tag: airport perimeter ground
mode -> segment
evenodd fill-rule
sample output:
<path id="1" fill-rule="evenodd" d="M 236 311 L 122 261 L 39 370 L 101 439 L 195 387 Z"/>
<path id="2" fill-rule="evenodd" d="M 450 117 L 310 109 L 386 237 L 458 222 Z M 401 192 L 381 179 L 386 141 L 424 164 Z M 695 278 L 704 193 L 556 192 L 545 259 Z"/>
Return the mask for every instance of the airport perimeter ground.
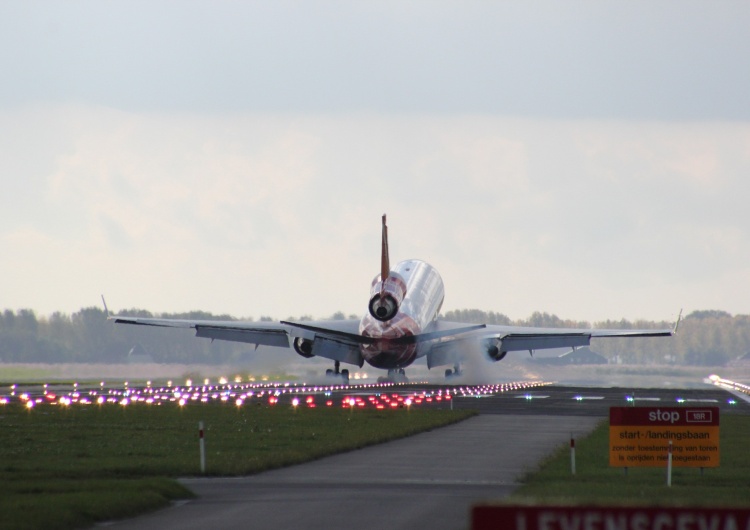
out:
<path id="1" fill-rule="evenodd" d="M 158 512 L 133 519 L 106 523 L 117 528 L 259 528 L 397 528 L 466 528 L 469 524 L 469 508 L 478 501 L 502 499 L 516 489 L 525 475 L 536 470 L 540 461 L 569 440 L 570 436 L 581 437 L 606 418 L 610 406 L 624 406 L 627 394 L 650 404 L 673 405 L 677 397 L 723 408 L 721 413 L 750 414 L 750 403 L 737 399 L 737 405 L 727 405 L 730 394 L 723 390 L 706 385 L 697 373 L 667 367 L 651 371 L 650 388 L 638 388 L 635 384 L 606 388 L 590 386 L 550 386 L 537 389 L 458 398 L 453 401 L 453 407 L 478 410 L 481 414 L 462 423 L 392 442 L 326 458 L 309 463 L 241 478 L 187 478 L 180 481 L 197 494 L 197 499 L 179 503 Z M 618 378 L 639 377 L 631 367 L 606 376 L 611 384 Z M 596 378 L 601 376 L 600 369 L 590 368 Z M 658 378 L 667 389 L 658 388 Z M 585 370 L 572 372 L 579 377 Z M 681 377 L 688 383 L 675 383 Z"/>
<path id="2" fill-rule="evenodd" d="M 585 435 L 606 417 L 610 406 L 621 406 L 632 392 L 614 388 L 543 387 L 539 389 L 456 399 L 453 406 L 480 410 L 480 415 L 455 425 L 396 441 L 292 467 L 241 478 L 181 479 L 182 483 L 198 494 L 197 499 L 137 519 L 115 523 L 113 527 L 122 529 L 207 528 L 292 528 L 323 529 L 356 527 L 362 530 L 381 528 L 405 529 L 410 528 L 452 529 L 468 527 L 470 506 L 480 501 L 502 499 L 518 487 L 520 479 L 527 473 L 535 471 L 540 461 L 570 439 Z M 740 399 L 733 406 L 727 403 L 732 396 L 723 390 L 710 388 L 703 390 L 638 390 L 635 398 L 671 406 L 679 398 L 719 406 L 727 413 L 750 414 L 750 404 Z"/>

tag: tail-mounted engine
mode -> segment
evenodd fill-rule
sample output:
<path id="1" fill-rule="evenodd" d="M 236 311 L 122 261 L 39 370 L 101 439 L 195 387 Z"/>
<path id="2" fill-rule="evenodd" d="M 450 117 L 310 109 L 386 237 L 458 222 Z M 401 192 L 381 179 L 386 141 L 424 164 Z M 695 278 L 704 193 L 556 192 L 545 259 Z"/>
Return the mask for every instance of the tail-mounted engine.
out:
<path id="1" fill-rule="evenodd" d="M 497 339 L 488 339 L 484 344 L 486 354 L 488 358 L 494 362 L 500 361 L 507 355 L 507 351 L 502 351 L 501 348 L 502 344 L 501 340 Z"/>
<path id="2" fill-rule="evenodd" d="M 313 346 L 313 341 L 309 339 L 304 339 L 300 337 L 296 337 L 293 342 L 293 347 L 296 353 L 305 358 L 311 358 L 315 356 L 312 352 Z"/>
<path id="3" fill-rule="evenodd" d="M 378 275 L 373 281 L 370 294 L 371 298 L 368 306 L 370 314 L 376 319 L 383 322 L 391 320 L 396 316 L 406 293 L 406 285 L 403 279 L 397 274 L 391 271 L 388 274 L 384 282 L 381 279 L 382 275 Z"/>

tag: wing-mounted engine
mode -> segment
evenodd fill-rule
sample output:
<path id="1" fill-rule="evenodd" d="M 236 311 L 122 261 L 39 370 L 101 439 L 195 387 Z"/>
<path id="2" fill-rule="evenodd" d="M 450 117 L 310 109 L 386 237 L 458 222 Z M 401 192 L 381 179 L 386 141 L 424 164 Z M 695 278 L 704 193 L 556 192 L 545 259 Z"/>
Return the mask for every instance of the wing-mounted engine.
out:
<path id="1" fill-rule="evenodd" d="M 406 294 L 406 284 L 402 277 L 393 271 L 389 271 L 384 282 L 381 275 L 376 276 L 372 284 L 368 308 L 371 315 L 377 320 L 384 322 L 391 320 L 395 317 Z"/>
<path id="2" fill-rule="evenodd" d="M 307 339 L 300 337 L 296 337 L 293 341 L 293 348 L 296 353 L 305 358 L 311 358 L 315 356 L 312 352 L 313 348 L 313 340 Z"/>
<path id="3" fill-rule="evenodd" d="M 493 338 L 491 339 L 487 339 L 483 344 L 484 349 L 487 356 L 491 361 L 496 362 L 504 359 L 508 352 L 501 349 L 502 345 L 502 340 Z"/>

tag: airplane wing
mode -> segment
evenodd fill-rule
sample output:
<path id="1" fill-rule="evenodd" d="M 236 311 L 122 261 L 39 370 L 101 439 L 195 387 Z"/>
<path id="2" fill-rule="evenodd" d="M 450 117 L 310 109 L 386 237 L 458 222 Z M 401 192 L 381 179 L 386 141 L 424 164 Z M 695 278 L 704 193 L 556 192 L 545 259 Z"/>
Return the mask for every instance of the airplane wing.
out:
<path id="1" fill-rule="evenodd" d="M 272 322 L 193 320 L 146 318 L 115 315 L 107 318 L 114 323 L 146 326 L 195 329 L 196 336 L 210 339 L 249 343 L 256 346 L 293 347 L 295 339 L 303 339 L 311 342 L 313 355 L 360 366 L 364 363 L 359 347 L 359 343 L 351 338 L 358 335 L 359 320 L 306 321 L 302 323 L 286 322 Z"/>
<path id="2" fill-rule="evenodd" d="M 520 351 L 567 347 L 589 346 L 591 338 L 632 337 L 649 337 L 672 336 L 675 332 L 671 329 L 660 330 L 636 329 L 586 329 L 564 328 L 531 328 L 504 326 L 487 326 L 488 337 L 500 340 L 499 351 Z"/>
<path id="3" fill-rule="evenodd" d="M 285 328 L 276 323 L 265 322 L 195 320 L 165 319 L 122 316 L 111 316 L 107 319 L 115 323 L 160 327 L 185 328 L 191 328 L 196 330 L 196 336 L 214 339 L 249 343 L 259 345 L 282 347 L 289 347 L 289 342 Z"/>
<path id="4" fill-rule="evenodd" d="M 623 337 L 651 337 L 670 336 L 675 334 L 679 320 L 674 329 L 605 329 L 543 328 L 490 325 L 473 325 L 439 320 L 427 333 L 390 340 L 394 343 L 420 344 L 422 350 L 427 356 L 428 367 L 451 365 L 461 361 L 478 347 L 483 348 L 489 358 L 496 361 L 500 360 L 510 351 L 530 351 L 553 348 L 588 346 L 592 338 Z M 109 316 L 108 320 L 122 324 L 195 329 L 196 336 L 210 339 L 249 343 L 257 346 L 291 347 L 305 357 L 316 356 L 363 367 L 364 360 L 359 346 L 376 340 L 359 335 L 359 320 L 340 320 L 289 322 L 261 322 L 165 319 L 122 316 Z M 307 342 L 309 349 L 303 353 L 297 347 L 297 340 Z"/>
<path id="5" fill-rule="evenodd" d="M 462 361 L 469 349 L 483 348 L 489 358 L 496 361 L 504 358 L 506 353 L 512 351 L 530 351 L 553 348 L 589 346 L 591 338 L 636 337 L 665 337 L 675 335 L 677 327 L 677 323 L 673 329 L 597 329 L 520 327 L 497 325 L 488 325 L 483 329 L 460 336 L 436 342 L 427 353 L 428 368 L 453 364 Z M 457 323 L 443 323 L 451 325 L 457 325 Z"/>

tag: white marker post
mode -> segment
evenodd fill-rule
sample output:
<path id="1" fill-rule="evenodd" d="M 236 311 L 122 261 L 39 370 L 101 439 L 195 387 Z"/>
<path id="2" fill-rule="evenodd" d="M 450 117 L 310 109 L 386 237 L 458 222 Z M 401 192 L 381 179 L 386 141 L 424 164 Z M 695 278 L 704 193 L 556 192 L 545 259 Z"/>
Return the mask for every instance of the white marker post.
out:
<path id="1" fill-rule="evenodd" d="M 571 470 L 572 476 L 576 474 L 575 452 L 575 441 L 571 434 L 570 443 L 570 452 L 571 466 Z"/>
<path id="2" fill-rule="evenodd" d="M 203 421 L 199 421 L 199 437 L 200 459 L 200 463 L 201 473 L 205 473 L 205 454 L 204 431 L 204 425 Z"/>
<path id="3" fill-rule="evenodd" d="M 672 476 L 672 442 L 670 439 L 668 446 L 668 450 L 667 473 L 667 486 L 671 488 Z"/>

